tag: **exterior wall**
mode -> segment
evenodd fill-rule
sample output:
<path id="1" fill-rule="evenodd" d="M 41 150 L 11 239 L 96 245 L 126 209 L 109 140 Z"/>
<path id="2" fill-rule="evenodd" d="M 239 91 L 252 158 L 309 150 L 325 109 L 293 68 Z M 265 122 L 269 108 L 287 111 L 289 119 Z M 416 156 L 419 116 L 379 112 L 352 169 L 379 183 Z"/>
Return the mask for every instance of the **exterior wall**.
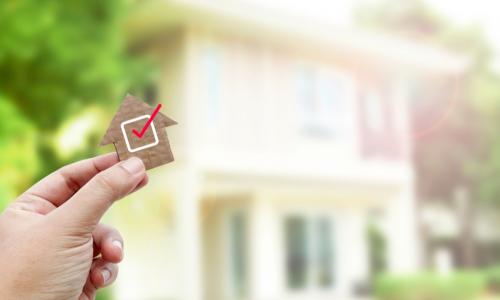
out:
<path id="1" fill-rule="evenodd" d="M 192 29 L 190 33 L 190 48 L 193 70 L 189 77 L 191 93 L 197 104 L 194 110 L 196 114 L 191 123 L 196 129 L 200 152 L 196 154 L 200 163 L 208 168 L 226 167 L 233 168 L 279 170 L 315 176 L 319 174 L 345 176 L 352 170 L 358 175 L 367 172 L 377 172 L 376 177 L 409 168 L 407 146 L 407 136 L 401 134 L 406 128 L 407 119 L 400 104 L 395 101 L 392 109 L 398 118 L 395 123 L 399 141 L 405 154 L 397 161 L 378 159 L 367 161 L 362 155 L 360 147 L 357 82 L 360 71 L 335 57 L 329 59 L 269 45 L 257 41 Z M 342 113 L 335 117 L 343 118 L 340 132 L 327 137 L 319 137 L 306 132 L 301 122 L 305 117 L 297 93 L 297 78 L 303 68 L 337 78 L 342 85 L 345 93 L 342 100 Z M 391 100 L 404 101 L 391 93 L 397 88 L 397 82 L 391 82 L 388 96 Z M 391 172 L 384 172 L 388 167 Z"/>
<path id="2" fill-rule="evenodd" d="M 385 96 L 390 98 L 396 118 L 393 124 L 404 154 L 396 161 L 378 157 L 368 160 L 361 154 L 357 91 L 360 72 L 343 62 L 276 47 L 250 40 L 214 33 L 193 28 L 186 31 L 187 37 L 188 69 L 185 86 L 191 98 L 187 102 L 194 116 L 189 121 L 193 140 L 201 151 L 194 151 L 190 154 L 201 172 L 224 174 L 292 176 L 329 181 L 339 179 L 349 181 L 355 189 L 365 182 L 390 186 L 402 192 L 377 197 L 386 213 L 389 226 L 386 231 L 389 245 L 389 266 L 391 270 L 403 272 L 415 270 L 418 260 L 411 191 L 413 174 L 408 159 L 409 144 L 402 132 L 408 132 L 404 85 L 397 81 L 390 82 Z M 364 237 L 364 222 L 367 210 L 373 206 L 365 197 L 350 199 L 360 204 L 338 216 L 338 267 L 338 282 L 336 288 L 328 293 L 314 290 L 298 293 L 286 290 L 285 276 L 284 259 L 282 223 L 285 212 L 295 209 L 294 203 L 286 202 L 279 208 L 275 206 L 273 197 L 261 192 L 258 186 L 255 197 L 247 208 L 250 215 L 249 253 L 250 257 L 249 299 L 306 299 L 312 297 L 316 299 L 337 297 L 341 300 L 351 296 L 355 285 L 366 282 L 368 274 L 367 253 Z M 305 134 L 300 124 L 301 116 L 295 85 L 297 73 L 305 66 L 340 77 L 346 86 L 345 113 L 349 115 L 339 136 L 319 138 Z M 227 293 L 227 287 L 219 281 L 219 288 L 212 291 L 212 299 L 232 299 Z M 315 192 L 303 194 L 299 204 L 314 197 Z M 343 206 L 333 202 L 328 210 L 337 211 Z M 210 90 L 209 84 L 219 86 L 214 90 Z M 211 82 L 215 76 L 217 82 Z"/>
<path id="3" fill-rule="evenodd" d="M 141 295 L 143 300 L 158 297 L 187 300 L 235 300 L 228 286 L 230 276 L 224 229 L 225 213 L 241 207 L 248 215 L 248 299 L 257 300 L 292 299 L 349 299 L 356 284 L 364 282 L 368 276 L 367 247 L 364 237 L 366 215 L 371 208 L 377 207 L 386 210 L 391 270 L 409 271 L 416 268 L 412 188 L 412 169 L 406 156 L 394 161 L 379 159 L 366 160 L 360 150 L 360 134 L 356 82 L 360 71 L 335 58 L 317 56 L 304 50 L 294 51 L 251 40 L 209 32 L 196 28 L 185 28 L 171 33 L 165 41 L 154 46 L 155 55 L 162 58 L 162 77 L 160 81 L 160 98 L 165 100 L 166 112 L 180 123 L 168 131 L 176 161 L 162 177 L 166 181 L 158 184 L 160 194 L 172 194 L 173 251 L 168 254 L 157 252 L 158 256 L 169 255 L 171 263 L 161 267 L 172 268 L 172 288 L 162 294 Z M 285 250 L 283 238 L 283 219 L 290 213 L 299 212 L 306 215 L 314 215 L 320 211 L 333 215 L 336 223 L 335 239 L 336 283 L 333 289 L 326 291 L 310 288 L 302 292 L 293 292 L 286 287 Z M 344 132 L 327 138 L 308 135 L 301 126 L 301 109 L 294 89 L 296 76 L 303 67 L 340 77 L 346 88 Z M 407 119 L 403 100 L 394 108 L 400 117 L 398 130 L 404 131 Z M 215 197 L 217 211 L 204 216 L 207 200 Z M 207 81 L 217 79 L 219 87 L 211 90 Z M 139 299 L 134 296 L 124 295 L 123 299 Z M 408 150 L 408 142 L 403 139 L 403 146 Z M 137 282 L 130 278 L 126 282 Z"/>
<path id="4" fill-rule="evenodd" d="M 202 103 L 198 125 L 199 131 L 203 136 L 201 141 L 205 150 L 200 156 L 202 161 L 219 163 L 225 160 L 226 164 L 245 163 L 241 158 L 251 158 L 255 160 L 255 156 L 277 156 L 273 151 L 285 150 L 286 144 L 277 145 L 278 140 L 286 142 L 290 131 L 287 127 L 287 110 L 293 110 L 293 106 L 283 104 L 279 102 L 290 97 L 287 91 L 280 88 L 281 82 L 275 80 L 277 76 L 270 72 L 286 73 L 283 64 L 273 56 L 262 46 L 251 44 L 246 46 L 238 41 L 227 41 L 215 36 L 205 36 L 200 34 L 193 47 L 198 55 L 195 61 L 201 71 L 206 69 L 205 65 L 210 63 L 203 60 L 217 59 L 218 68 L 218 84 L 225 83 L 217 89 L 218 99 L 212 102 L 209 95 L 204 95 L 201 88 L 198 99 L 206 99 Z M 204 82 L 209 82 L 209 77 L 215 75 L 202 71 L 195 79 L 202 87 Z M 284 134 L 277 140 L 276 137 L 280 130 Z M 283 107 L 282 111 L 278 111 L 278 107 Z M 276 122 L 272 121 L 278 119 L 283 122 Z M 270 123 L 278 125 L 273 128 Z"/>

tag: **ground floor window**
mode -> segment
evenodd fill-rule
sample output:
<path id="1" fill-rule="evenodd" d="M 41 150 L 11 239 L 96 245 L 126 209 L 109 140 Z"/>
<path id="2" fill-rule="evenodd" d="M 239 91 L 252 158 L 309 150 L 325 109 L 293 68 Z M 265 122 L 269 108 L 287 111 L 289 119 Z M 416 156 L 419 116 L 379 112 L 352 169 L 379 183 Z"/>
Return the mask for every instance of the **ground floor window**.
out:
<path id="1" fill-rule="evenodd" d="M 230 287 L 232 296 L 237 297 L 242 297 L 246 295 L 248 274 L 247 259 L 247 220 L 246 215 L 242 212 L 232 212 L 229 217 L 228 227 L 229 239 L 229 257 L 230 261 L 229 265 L 230 269 L 229 271 L 230 277 Z"/>
<path id="2" fill-rule="evenodd" d="M 293 290 L 297 290 L 313 288 L 328 289 L 334 287 L 334 269 L 335 265 L 334 256 L 334 229 L 333 218 L 329 217 L 321 217 L 289 216 L 285 220 L 286 272 L 287 286 Z"/>

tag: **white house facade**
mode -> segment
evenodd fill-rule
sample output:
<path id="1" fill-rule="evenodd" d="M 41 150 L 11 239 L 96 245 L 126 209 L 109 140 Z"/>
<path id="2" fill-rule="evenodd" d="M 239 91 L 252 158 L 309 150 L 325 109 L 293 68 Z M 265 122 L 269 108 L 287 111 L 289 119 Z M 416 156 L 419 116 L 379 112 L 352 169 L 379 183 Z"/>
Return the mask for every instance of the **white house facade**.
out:
<path id="1" fill-rule="evenodd" d="M 118 281 L 117 298 L 122 299 L 162 299 L 205 300 L 358 299 L 364 296 L 370 277 L 369 247 L 366 237 L 367 221 L 375 215 L 387 239 L 387 267 L 389 271 L 403 273 L 417 270 L 420 262 L 420 250 L 417 236 L 408 106 L 416 74 L 454 73 L 460 64 L 433 49 L 415 49 L 406 43 L 364 34 L 352 35 L 323 28 L 319 30 L 263 14 L 249 12 L 246 7 L 208 2 L 158 1 L 146 7 L 130 19 L 129 30 L 138 47 L 160 60 L 161 74 L 158 84 L 158 99 L 164 100 L 165 111 L 180 124 L 169 131 L 176 162 L 152 175 L 152 188 L 164 197 L 171 213 L 168 228 L 164 233 L 165 245 L 152 251 L 149 256 L 162 257 L 156 265 L 136 262 L 124 266 L 130 271 Z M 147 284 L 148 296 L 135 287 L 142 280 Z"/>

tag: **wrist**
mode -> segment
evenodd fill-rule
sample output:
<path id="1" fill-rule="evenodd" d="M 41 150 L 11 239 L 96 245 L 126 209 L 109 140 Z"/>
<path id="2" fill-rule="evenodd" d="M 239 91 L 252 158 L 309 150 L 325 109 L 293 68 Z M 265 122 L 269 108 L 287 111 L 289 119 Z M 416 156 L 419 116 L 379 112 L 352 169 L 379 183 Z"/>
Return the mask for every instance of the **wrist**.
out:
<path id="1" fill-rule="evenodd" d="M 21 283 L 13 279 L 10 272 L 4 272 L 0 278 L 0 298 L 3 300 L 29 299 L 32 299 L 26 294 L 21 294 L 22 287 L 22 283 L 17 286 L 16 282 Z M 6 268 L 0 268 L 1 269 L 6 270 Z"/>
<path id="2" fill-rule="evenodd" d="M 5 282 L 8 280 L 3 276 L 1 276 L 5 278 L 0 279 L 0 291 L 1 299 L 6 300 L 11 300 L 18 299 L 14 293 L 12 288 Z"/>

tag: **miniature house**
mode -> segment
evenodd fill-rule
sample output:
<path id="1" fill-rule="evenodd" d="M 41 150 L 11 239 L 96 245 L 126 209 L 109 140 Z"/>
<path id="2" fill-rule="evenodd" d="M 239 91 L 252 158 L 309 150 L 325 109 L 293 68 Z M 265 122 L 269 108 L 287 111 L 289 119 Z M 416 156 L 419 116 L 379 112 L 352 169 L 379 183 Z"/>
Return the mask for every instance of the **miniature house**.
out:
<path id="1" fill-rule="evenodd" d="M 127 95 L 112 120 L 100 144 L 102 146 L 113 143 L 120 160 L 124 160 L 130 157 L 135 156 L 141 158 L 145 165 L 146 169 L 150 169 L 154 167 L 168 163 L 174 160 L 170 146 L 167 134 L 164 128 L 173 125 L 178 124 L 159 111 L 155 117 L 146 129 L 147 122 L 153 114 L 154 108 L 148 105 L 142 101 L 131 95 Z M 144 132 L 139 136 L 133 133 L 134 130 L 141 131 L 144 127 Z"/>

